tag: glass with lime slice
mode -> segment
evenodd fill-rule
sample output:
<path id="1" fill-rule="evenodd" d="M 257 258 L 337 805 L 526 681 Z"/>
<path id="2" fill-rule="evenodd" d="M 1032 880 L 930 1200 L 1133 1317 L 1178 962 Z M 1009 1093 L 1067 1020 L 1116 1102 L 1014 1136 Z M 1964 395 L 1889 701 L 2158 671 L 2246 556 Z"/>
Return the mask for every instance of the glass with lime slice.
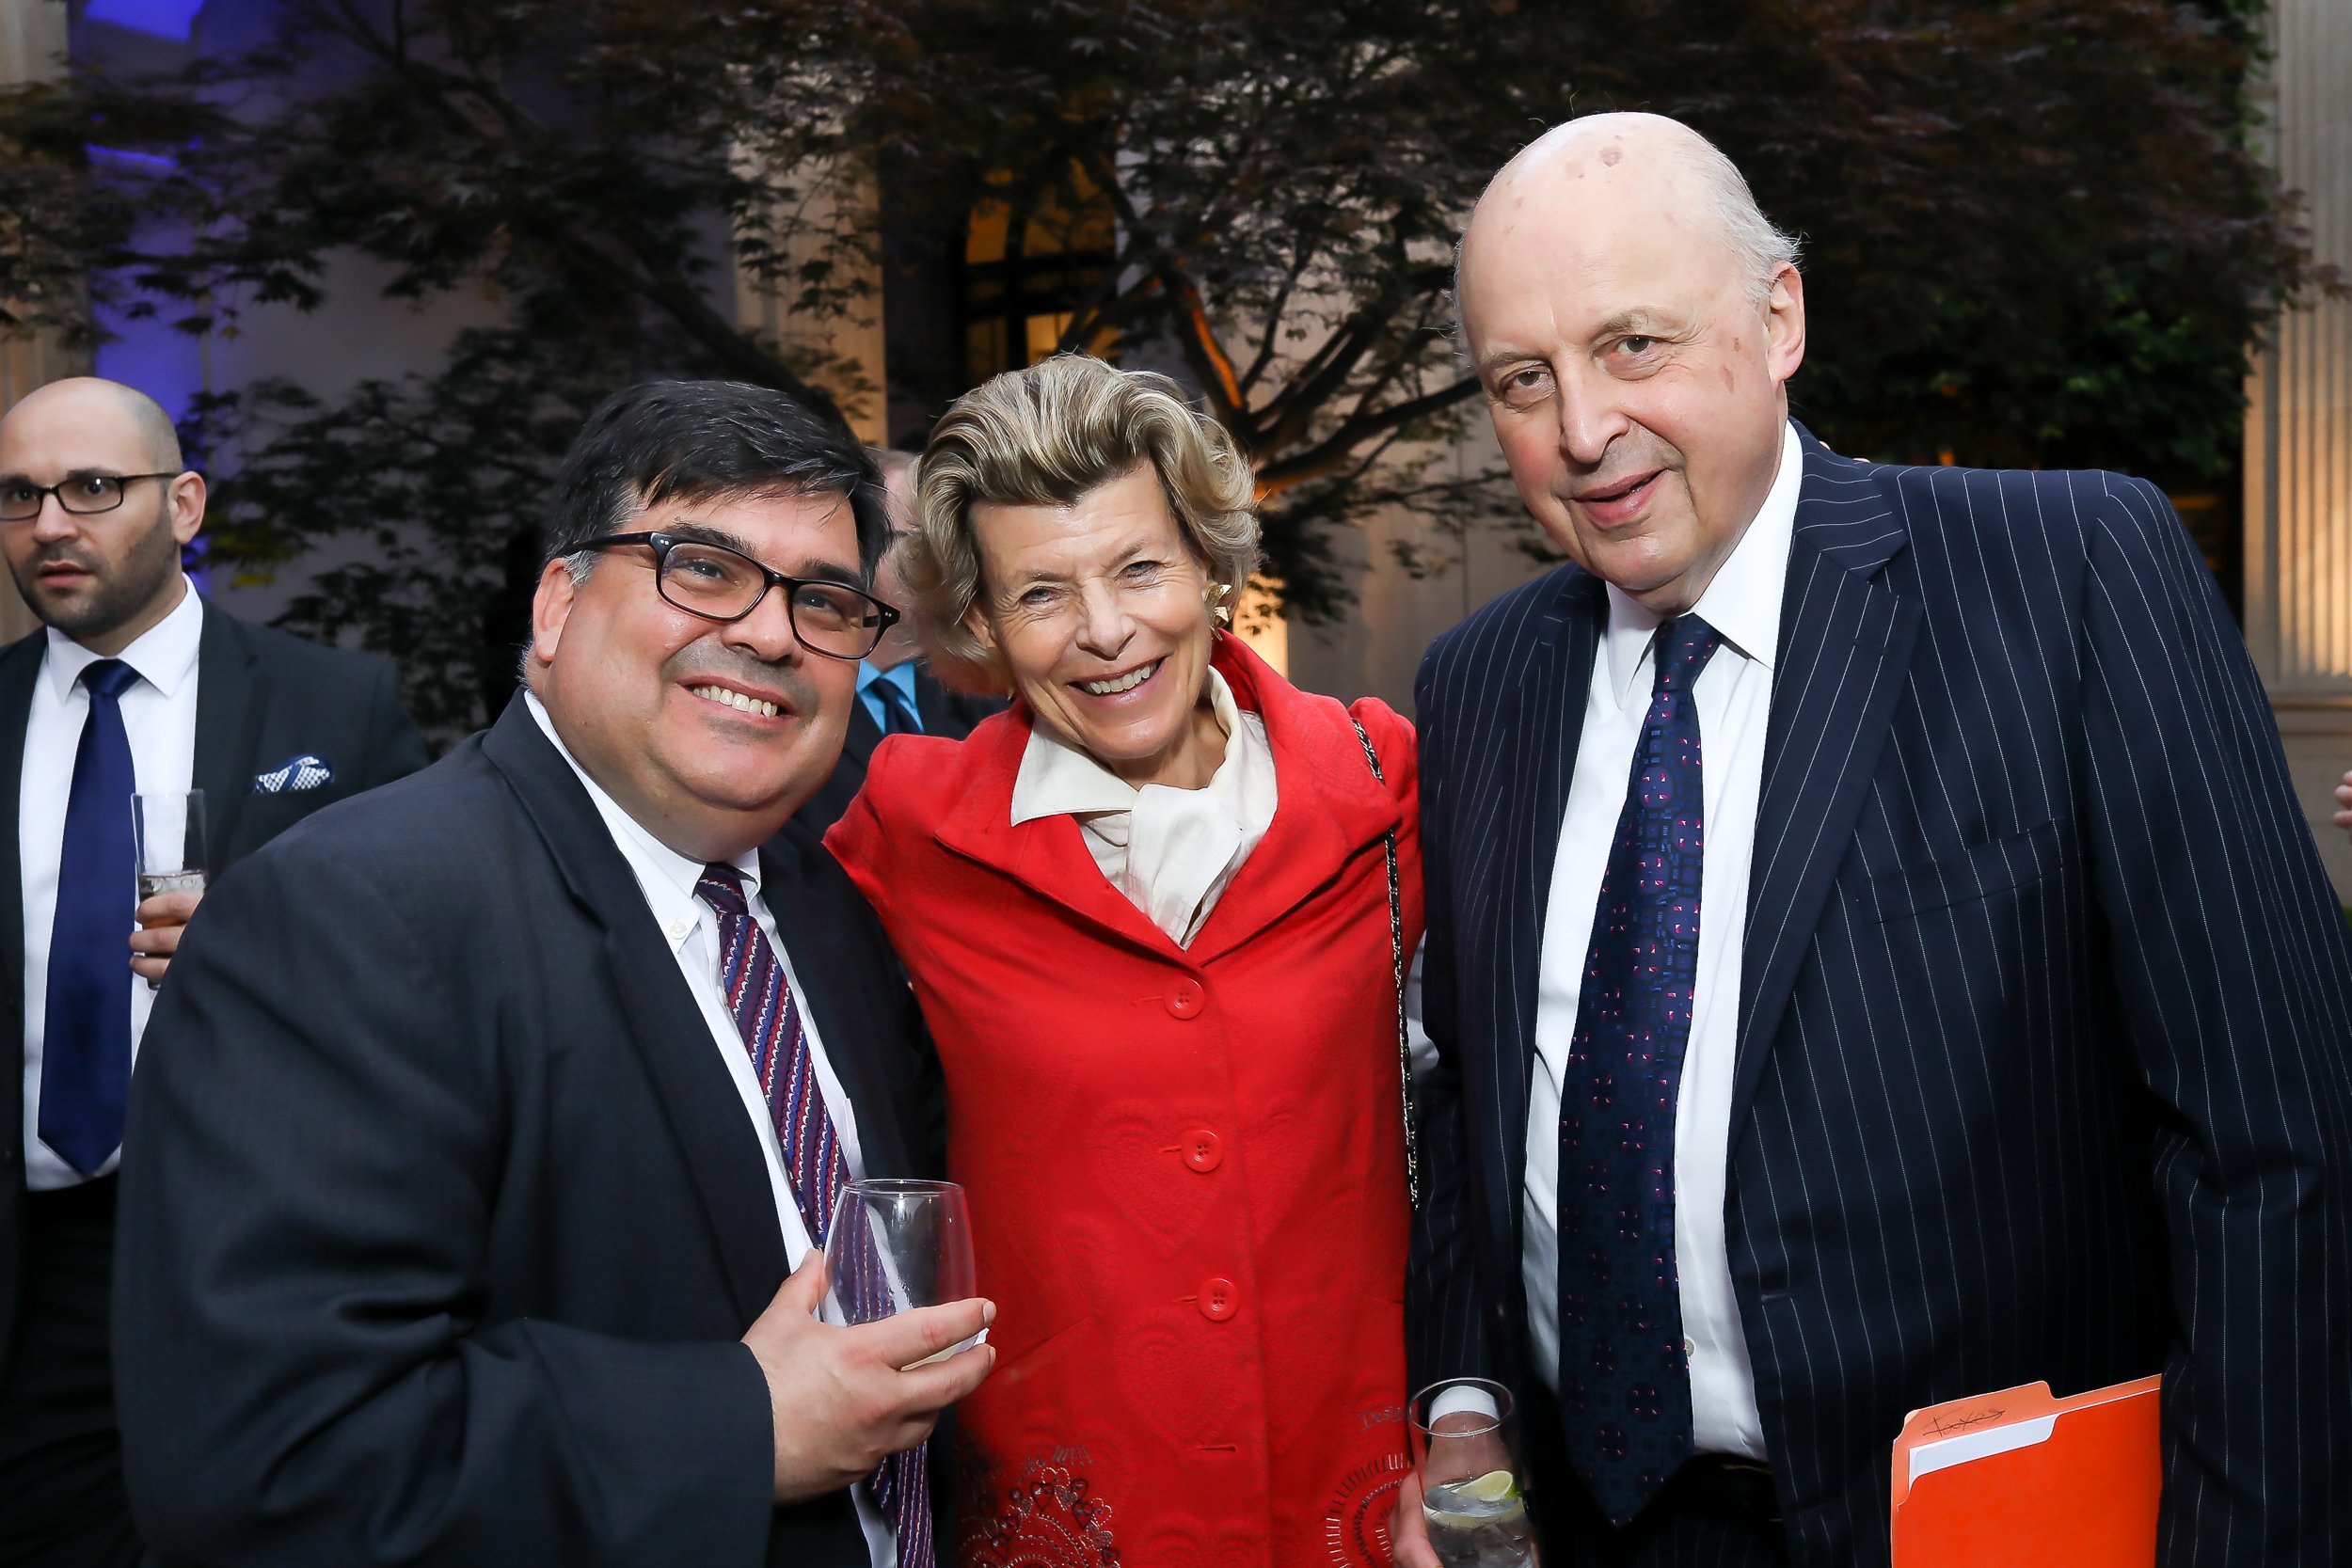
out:
<path id="1" fill-rule="evenodd" d="M 1538 1555 L 1515 1465 L 1511 1401 L 1508 1391 L 1489 1381 L 1451 1380 L 1424 1390 L 1414 1402 L 1412 1430 L 1422 1483 L 1423 1518 L 1431 1544 L 1445 1568 L 1534 1568 Z"/>

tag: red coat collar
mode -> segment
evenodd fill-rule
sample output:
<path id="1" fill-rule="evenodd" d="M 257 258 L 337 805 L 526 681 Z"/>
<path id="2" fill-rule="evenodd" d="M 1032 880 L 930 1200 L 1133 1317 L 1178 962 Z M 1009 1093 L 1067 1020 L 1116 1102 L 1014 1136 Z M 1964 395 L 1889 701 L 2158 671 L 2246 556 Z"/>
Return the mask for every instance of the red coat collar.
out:
<path id="1" fill-rule="evenodd" d="M 1326 884 L 1350 856 L 1401 825 L 1401 808 L 1389 788 L 1375 781 L 1348 712 L 1333 699 L 1299 691 L 1237 638 L 1219 631 L 1212 648 L 1212 662 L 1230 683 L 1238 707 L 1260 714 L 1275 757 L 1279 800 L 1273 823 L 1187 950 L 1181 950 L 1104 877 L 1089 853 L 1074 818 L 1061 815 L 1015 826 L 1009 821 L 1012 790 L 1034 719 L 1023 702 L 974 735 L 973 744 L 985 747 L 961 800 L 941 821 L 935 835 L 944 848 L 993 867 L 1131 943 L 1200 966 L 1246 942 Z"/>

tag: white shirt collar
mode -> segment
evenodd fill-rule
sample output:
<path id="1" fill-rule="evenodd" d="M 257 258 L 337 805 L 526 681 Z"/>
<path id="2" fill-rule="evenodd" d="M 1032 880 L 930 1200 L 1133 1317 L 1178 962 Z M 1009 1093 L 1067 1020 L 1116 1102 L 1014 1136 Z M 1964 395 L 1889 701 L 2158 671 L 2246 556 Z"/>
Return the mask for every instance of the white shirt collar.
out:
<path id="1" fill-rule="evenodd" d="M 1775 666 L 1781 610 L 1795 518 L 1803 481 L 1803 447 L 1792 422 L 1786 425 L 1775 478 L 1761 507 L 1692 610 L 1720 634 L 1726 644 L 1769 671 Z M 1610 610 L 1606 644 L 1612 686 L 1620 707 L 1647 697 L 1634 689 L 1660 618 L 1612 584 L 1607 587 Z"/>
<path id="2" fill-rule="evenodd" d="M 525 691 L 525 702 L 532 718 L 583 785 L 623 855 L 631 865 L 674 953 L 692 931 L 706 908 L 695 892 L 706 864 L 678 853 L 650 832 L 613 800 L 574 757 L 555 729 L 551 718 L 534 692 Z M 742 875 L 747 898 L 756 895 L 759 883 L 758 858 L 756 847 L 728 862 Z"/>
<path id="3" fill-rule="evenodd" d="M 164 618 L 115 656 L 167 698 L 172 697 L 196 671 L 200 650 L 203 601 L 183 575 L 181 599 Z M 53 627 L 48 627 L 45 667 L 59 701 L 69 699 L 84 670 L 104 657 Z"/>
<path id="4" fill-rule="evenodd" d="M 1051 816 L 1132 812 L 1140 792 L 1090 756 L 1051 736 L 1042 724 L 1034 724 L 1015 782 L 1010 809 L 1011 825 Z M 1228 738 L 1225 752 L 1207 787 L 1212 794 L 1228 798 L 1237 790 L 1242 770 L 1239 713 L 1224 676 L 1212 666 L 1208 671 L 1208 688 L 1215 717 Z"/>

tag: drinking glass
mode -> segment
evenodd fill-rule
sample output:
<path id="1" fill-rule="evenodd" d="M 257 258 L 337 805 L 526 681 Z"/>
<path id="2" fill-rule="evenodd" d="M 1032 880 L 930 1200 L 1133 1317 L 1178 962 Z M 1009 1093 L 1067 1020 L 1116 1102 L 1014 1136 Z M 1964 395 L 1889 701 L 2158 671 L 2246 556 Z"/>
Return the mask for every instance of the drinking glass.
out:
<path id="1" fill-rule="evenodd" d="M 205 888 L 207 853 L 203 790 L 137 793 L 131 797 L 137 880 L 137 897 L 140 902 L 166 893 L 200 892 Z"/>
<path id="2" fill-rule="evenodd" d="M 1438 1560 L 1449 1568 L 1535 1568 L 1538 1558 L 1515 1458 L 1516 1437 L 1511 1395 L 1501 1385 L 1482 1379 L 1454 1379 L 1432 1385 L 1414 1399 L 1410 1426 L 1427 1533 Z"/>
<path id="3" fill-rule="evenodd" d="M 901 1179 L 874 1179 L 849 1182 L 837 1196 L 827 1242 L 826 1321 L 841 1324 L 867 1323 L 907 1310 L 969 1299 L 977 1293 L 965 1191 L 954 1182 Z M 940 1360 L 985 1340 L 986 1330 L 919 1363 Z"/>
<path id="4" fill-rule="evenodd" d="M 202 892 L 206 884 L 206 843 L 203 790 L 136 793 L 131 796 L 138 902 L 166 893 Z M 146 982 L 150 990 L 159 990 L 160 982 L 151 978 Z"/>

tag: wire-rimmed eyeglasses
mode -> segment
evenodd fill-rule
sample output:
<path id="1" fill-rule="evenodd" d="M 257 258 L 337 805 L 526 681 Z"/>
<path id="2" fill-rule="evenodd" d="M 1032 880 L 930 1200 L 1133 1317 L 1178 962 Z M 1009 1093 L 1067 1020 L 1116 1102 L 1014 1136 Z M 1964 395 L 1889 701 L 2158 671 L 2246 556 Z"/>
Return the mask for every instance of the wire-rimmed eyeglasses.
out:
<path id="1" fill-rule="evenodd" d="M 75 474 L 55 485 L 41 487 L 23 479 L 12 479 L 0 487 L 0 522 L 30 521 L 39 515 L 46 497 L 56 496 L 63 512 L 78 515 L 97 515 L 120 508 L 130 483 L 148 479 L 176 479 L 181 470 L 174 471 L 120 475 L 95 473 Z"/>
<path id="2" fill-rule="evenodd" d="M 687 612 L 722 624 L 741 621 L 756 609 L 771 588 L 784 587 L 794 637 L 813 653 L 846 660 L 862 659 L 874 649 L 883 633 L 900 619 L 900 611 L 852 586 L 834 580 L 791 578 L 732 547 L 660 531 L 601 535 L 575 546 L 580 551 L 644 545 L 655 554 L 657 590 L 666 602 Z"/>

